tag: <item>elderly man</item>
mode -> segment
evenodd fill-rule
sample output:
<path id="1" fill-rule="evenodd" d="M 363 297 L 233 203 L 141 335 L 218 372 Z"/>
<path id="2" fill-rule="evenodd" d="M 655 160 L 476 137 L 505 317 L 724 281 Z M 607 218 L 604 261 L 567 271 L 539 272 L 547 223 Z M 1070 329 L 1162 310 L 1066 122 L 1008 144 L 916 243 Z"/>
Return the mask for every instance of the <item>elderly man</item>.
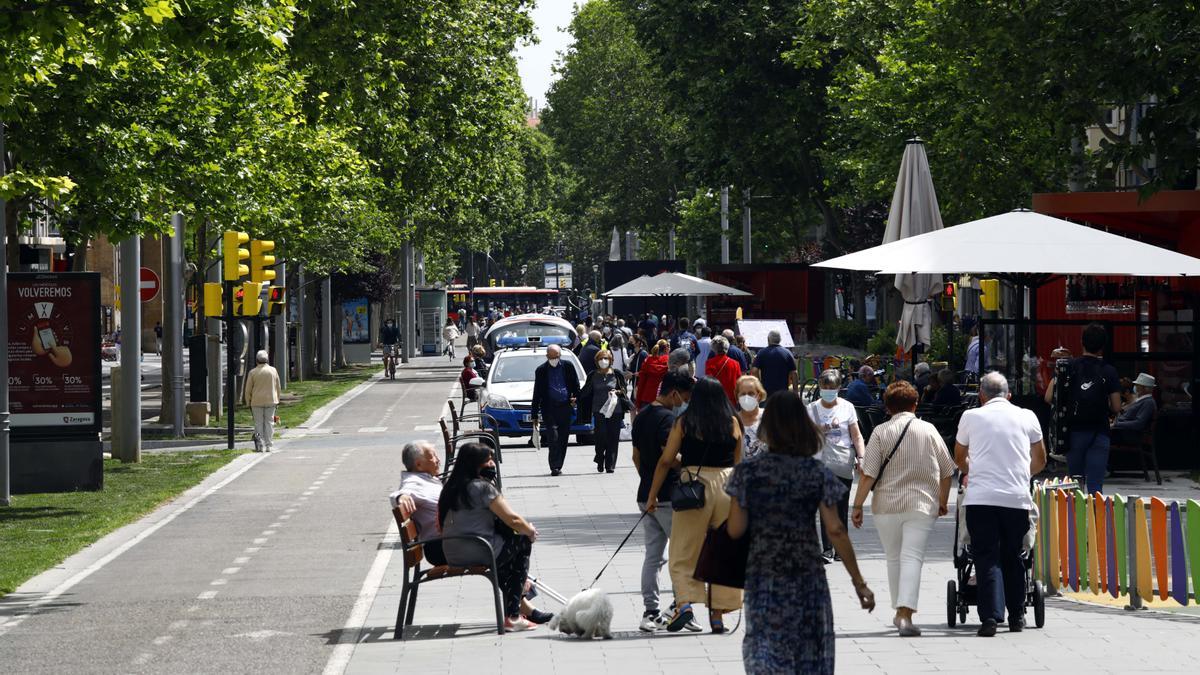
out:
<path id="1" fill-rule="evenodd" d="M 595 359 L 598 352 L 607 347 L 599 330 L 591 330 L 588 334 L 587 342 L 579 352 L 578 356 L 580 363 L 584 370 L 585 376 L 590 374 L 596 367 Z"/>
<path id="2" fill-rule="evenodd" d="M 797 385 L 798 377 L 795 359 L 791 352 L 781 346 L 781 333 L 777 330 L 770 330 L 767 337 L 768 346 L 758 352 L 753 361 L 751 373 L 760 379 L 768 396 L 776 392 L 790 388 L 795 389 Z"/>
<path id="3" fill-rule="evenodd" d="M 722 331 L 721 336 L 725 338 L 729 344 L 728 356 L 736 360 L 739 364 L 743 373 L 749 372 L 750 368 L 750 364 L 749 359 L 745 352 L 736 345 L 736 335 L 732 329 L 726 329 Z"/>
<path id="4" fill-rule="evenodd" d="M 984 375 L 979 384 L 980 407 L 964 412 L 958 427 L 955 449 L 955 460 L 962 472 L 970 475 L 963 504 L 966 510 L 966 522 L 976 563 L 979 613 L 982 624 L 977 634 L 982 637 L 994 637 L 1007 607 L 1009 632 L 1020 632 L 1024 626 L 1025 581 L 1021 556 L 1023 540 L 1029 528 L 1029 512 L 1033 505 L 1030 495 L 1030 478 L 1045 467 L 1046 457 L 1040 424 L 1033 411 L 1016 407 L 1009 402 L 1008 382 L 1003 375 L 994 372 Z"/>
<path id="5" fill-rule="evenodd" d="M 857 406 L 868 407 L 878 405 L 878 401 L 870 388 L 875 382 L 875 371 L 870 365 L 862 365 L 858 372 L 858 378 L 848 386 L 844 398 Z"/>
<path id="6" fill-rule="evenodd" d="M 275 368 L 268 364 L 269 356 L 267 350 L 259 350 L 256 354 L 257 366 L 247 374 L 244 389 L 244 403 L 251 407 L 254 427 L 255 452 L 271 452 L 273 448 L 273 428 L 275 412 L 280 399 L 281 387 L 279 376 Z"/>
<path id="7" fill-rule="evenodd" d="M 580 386 L 575 368 L 569 363 L 563 363 L 559 345 L 548 345 L 546 352 L 546 361 L 535 369 L 530 415 L 533 424 L 538 425 L 541 418 L 545 420 L 546 438 L 548 446 L 549 466 L 552 476 L 560 475 L 565 459 L 575 403 L 580 391 Z"/>
<path id="8" fill-rule="evenodd" d="M 1115 439 L 1119 443 L 1136 443 L 1140 441 L 1141 434 L 1149 430 L 1154 419 L 1157 409 L 1156 401 L 1153 397 L 1153 391 L 1156 386 L 1156 378 L 1144 372 L 1139 374 L 1133 382 L 1135 399 L 1126 405 L 1111 426 Z"/>
<path id="9" fill-rule="evenodd" d="M 913 384 L 919 393 L 923 394 L 931 379 L 931 367 L 928 362 L 922 361 L 915 364 L 913 371 Z"/>
<path id="10" fill-rule="evenodd" d="M 668 360 L 668 372 L 673 372 L 681 370 L 685 371 L 690 375 L 695 376 L 694 364 L 691 353 L 686 347 L 679 347 L 669 352 Z"/>
<path id="11" fill-rule="evenodd" d="M 433 444 L 426 440 L 419 440 L 406 443 L 400 454 L 404 467 L 399 488 L 388 496 L 394 506 L 400 509 L 403 518 L 412 518 L 416 526 L 418 537 L 424 539 L 438 537 L 441 531 L 438 515 L 438 504 L 442 493 L 443 485 L 439 476 L 441 463 Z M 527 600 L 528 596 L 521 598 L 520 613 L 533 623 L 542 624 L 550 620 L 554 615 L 535 609 Z M 427 561 L 433 565 L 447 564 L 441 541 L 434 541 L 423 545 L 423 553 Z"/>

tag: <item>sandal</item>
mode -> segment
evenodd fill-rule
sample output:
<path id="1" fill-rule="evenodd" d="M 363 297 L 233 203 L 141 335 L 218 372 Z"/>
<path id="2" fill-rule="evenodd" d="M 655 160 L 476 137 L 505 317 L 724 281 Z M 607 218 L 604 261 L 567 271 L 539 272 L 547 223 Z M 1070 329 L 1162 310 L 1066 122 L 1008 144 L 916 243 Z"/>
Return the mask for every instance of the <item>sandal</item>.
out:
<path id="1" fill-rule="evenodd" d="M 714 617 L 710 615 L 710 627 L 713 634 L 721 634 L 725 633 L 725 629 L 722 617 Z"/>
<path id="2" fill-rule="evenodd" d="M 669 632 L 677 632 L 684 628 L 687 624 L 693 620 L 694 616 L 690 602 L 677 607 L 666 629 Z"/>

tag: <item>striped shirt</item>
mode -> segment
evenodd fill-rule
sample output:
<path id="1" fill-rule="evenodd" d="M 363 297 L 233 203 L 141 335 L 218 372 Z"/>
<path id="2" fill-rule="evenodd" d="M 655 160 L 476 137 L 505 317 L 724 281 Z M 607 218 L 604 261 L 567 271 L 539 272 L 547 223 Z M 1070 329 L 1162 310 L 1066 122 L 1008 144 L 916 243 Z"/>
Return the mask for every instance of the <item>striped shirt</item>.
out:
<path id="1" fill-rule="evenodd" d="M 912 512 L 935 516 L 938 511 L 941 479 L 952 475 L 955 466 L 941 436 L 933 425 L 915 417 L 910 411 L 894 415 L 889 421 L 875 427 L 867 444 L 862 469 L 864 474 L 871 477 L 879 477 L 880 468 L 908 423 L 913 420 L 899 447 L 888 464 L 872 496 L 871 509 L 873 514 L 894 514 Z"/>

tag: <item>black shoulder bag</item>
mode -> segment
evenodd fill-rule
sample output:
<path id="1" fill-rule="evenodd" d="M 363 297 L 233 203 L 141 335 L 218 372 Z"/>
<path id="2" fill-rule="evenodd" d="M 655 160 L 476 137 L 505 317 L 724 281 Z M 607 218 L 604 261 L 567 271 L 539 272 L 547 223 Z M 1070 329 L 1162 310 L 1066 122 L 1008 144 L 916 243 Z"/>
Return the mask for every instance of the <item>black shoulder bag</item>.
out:
<path id="1" fill-rule="evenodd" d="M 906 434 L 909 427 L 916 418 L 914 417 L 907 422 L 902 431 L 894 446 L 881 465 L 871 489 L 872 492 L 878 485 L 887 466 L 898 449 Z"/>
<path id="2" fill-rule="evenodd" d="M 672 487 L 671 498 L 672 508 L 676 511 L 692 510 L 702 508 L 705 504 L 705 487 L 699 476 L 699 470 L 694 474 L 684 467 L 683 471 L 688 474 L 688 480 L 684 480 L 681 474 L 680 480 Z"/>

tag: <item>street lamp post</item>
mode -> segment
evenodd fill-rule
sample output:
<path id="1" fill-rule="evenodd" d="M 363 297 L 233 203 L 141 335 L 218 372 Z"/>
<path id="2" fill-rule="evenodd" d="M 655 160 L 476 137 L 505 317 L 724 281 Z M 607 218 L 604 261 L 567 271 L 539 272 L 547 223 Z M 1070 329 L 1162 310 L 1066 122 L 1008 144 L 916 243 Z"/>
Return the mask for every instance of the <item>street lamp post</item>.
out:
<path id="1" fill-rule="evenodd" d="M 594 278 L 593 289 L 594 287 L 595 294 L 598 298 L 599 294 L 598 271 L 599 267 L 598 264 L 593 264 L 592 267 Z"/>

